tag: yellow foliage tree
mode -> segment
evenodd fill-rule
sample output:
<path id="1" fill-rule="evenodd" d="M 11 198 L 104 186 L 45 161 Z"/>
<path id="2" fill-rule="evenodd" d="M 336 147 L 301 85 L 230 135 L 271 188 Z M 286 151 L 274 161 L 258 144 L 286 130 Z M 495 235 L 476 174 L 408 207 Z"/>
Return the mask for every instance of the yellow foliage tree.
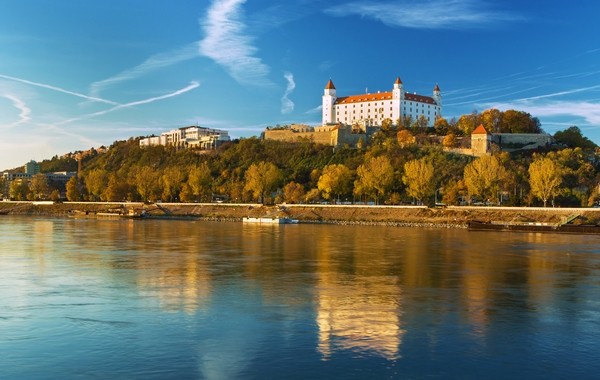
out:
<path id="1" fill-rule="evenodd" d="M 416 142 L 416 138 L 415 137 L 410 131 L 406 129 L 401 129 L 397 134 L 397 140 L 400 147 L 403 148 L 415 143 Z"/>
<path id="2" fill-rule="evenodd" d="M 425 158 L 418 159 L 409 161 L 404 164 L 404 174 L 402 178 L 403 183 L 407 186 L 406 190 L 408 195 L 415 198 L 422 204 L 423 199 L 433 194 L 435 190 L 434 169 L 433 165 Z"/>
<path id="3" fill-rule="evenodd" d="M 340 195 L 350 192 L 352 174 L 349 168 L 342 164 L 332 164 L 324 167 L 321 175 L 319 178 L 317 186 L 325 199 L 331 199 L 331 196 Z"/>
<path id="4" fill-rule="evenodd" d="M 378 203 L 379 198 L 385 196 L 392 186 L 394 178 L 394 170 L 389 160 L 385 155 L 368 159 L 364 164 L 358 167 L 357 172 L 358 177 L 354 185 L 354 193 L 358 195 L 367 195 L 373 197 L 376 203 Z"/>
<path id="5" fill-rule="evenodd" d="M 480 196 L 486 203 L 491 199 L 495 198 L 500 187 L 500 183 L 506 178 L 506 170 L 495 156 L 482 156 L 467 165 L 464 170 L 464 181 L 470 195 L 473 196 Z"/>
<path id="6" fill-rule="evenodd" d="M 546 207 L 548 199 L 557 195 L 560 191 L 560 186 L 562 182 L 562 171 L 559 165 L 553 160 L 547 157 L 538 157 L 529 165 L 529 181 L 532 194 L 541 199 Z"/>
<path id="7" fill-rule="evenodd" d="M 263 161 L 256 164 L 251 165 L 246 172 L 245 177 L 245 182 L 244 191 L 250 191 L 256 199 L 264 204 L 266 194 L 276 189 L 281 178 L 281 171 L 272 163 Z"/>

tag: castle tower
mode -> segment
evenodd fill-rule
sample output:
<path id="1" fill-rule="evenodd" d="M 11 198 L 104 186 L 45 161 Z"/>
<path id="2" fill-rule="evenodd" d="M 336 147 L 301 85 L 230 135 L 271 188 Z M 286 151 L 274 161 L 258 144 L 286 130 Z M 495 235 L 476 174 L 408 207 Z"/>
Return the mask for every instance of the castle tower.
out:
<path id="1" fill-rule="evenodd" d="M 473 155 L 479 157 L 488 154 L 491 150 L 491 139 L 492 137 L 483 126 L 484 125 L 480 125 L 471 133 L 471 147 Z"/>
<path id="2" fill-rule="evenodd" d="M 394 83 L 392 94 L 392 121 L 394 124 L 398 122 L 402 114 L 401 111 L 401 106 L 405 96 L 405 92 L 403 87 L 403 83 L 399 77 L 397 77 Z"/>
<path id="3" fill-rule="evenodd" d="M 433 91 L 433 98 L 437 104 L 437 105 L 441 107 L 442 105 L 442 101 L 441 92 L 439 87 L 438 84 L 436 84 Z"/>
<path id="4" fill-rule="evenodd" d="M 336 93 L 336 89 L 331 79 L 330 79 L 325 87 L 324 92 L 322 103 L 322 121 L 323 125 L 330 123 L 335 123 L 336 121 L 334 106 L 337 99 Z"/>

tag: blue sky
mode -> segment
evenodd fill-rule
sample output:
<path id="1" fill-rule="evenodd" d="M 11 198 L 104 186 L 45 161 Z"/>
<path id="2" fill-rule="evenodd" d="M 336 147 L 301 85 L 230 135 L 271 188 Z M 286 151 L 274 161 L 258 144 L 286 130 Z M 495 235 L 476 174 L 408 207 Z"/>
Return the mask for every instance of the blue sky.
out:
<path id="1" fill-rule="evenodd" d="M 229 130 L 233 138 L 257 135 L 268 125 L 295 123 L 320 124 L 322 90 L 330 77 L 334 82 L 339 96 L 390 90 L 396 77 L 400 76 L 407 91 L 430 95 L 436 82 L 441 88 L 444 104 L 443 115 L 448 118 L 491 108 L 524 110 L 539 118 L 545 131 L 552 133 L 576 124 L 594 142 L 600 143 L 600 4 L 595 0 L 568 2 L 552 0 L 513 1 L 467 0 L 360 0 L 339 1 L 293 0 L 282 2 L 259 0 L 179 0 L 175 1 L 115 0 L 0 0 L 0 170 L 20 166 L 31 159 L 40 160 L 72 151 L 107 145 L 115 141 L 195 124 Z"/>

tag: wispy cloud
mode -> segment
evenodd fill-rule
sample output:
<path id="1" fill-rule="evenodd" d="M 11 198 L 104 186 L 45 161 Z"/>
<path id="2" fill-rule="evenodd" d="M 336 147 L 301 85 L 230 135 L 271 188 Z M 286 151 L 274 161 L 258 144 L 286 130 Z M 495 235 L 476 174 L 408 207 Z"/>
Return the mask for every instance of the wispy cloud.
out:
<path id="1" fill-rule="evenodd" d="M 200 86 L 199 82 L 192 81 L 189 85 L 183 88 L 167 94 L 142 100 L 117 105 L 109 109 L 87 114 L 83 115 L 73 118 L 65 120 L 61 122 L 55 123 L 52 125 L 57 126 L 62 125 L 85 119 L 89 119 L 95 117 L 100 116 L 123 109 L 128 108 L 139 105 L 147 104 L 181 95 L 194 89 Z"/>
<path id="2" fill-rule="evenodd" d="M 286 114 L 290 113 L 294 110 L 294 106 L 295 106 L 294 102 L 289 99 L 289 95 L 292 93 L 296 86 L 294 79 L 293 74 L 288 72 L 284 72 L 284 77 L 287 81 L 286 89 L 281 99 L 281 113 Z"/>
<path id="3" fill-rule="evenodd" d="M 501 110 L 516 109 L 527 112 L 539 118 L 563 116 L 568 116 L 585 120 L 588 124 L 595 125 L 600 125 L 600 102 L 582 101 L 560 101 L 540 102 L 539 98 L 534 101 L 519 101 L 487 104 L 487 108 L 495 108 Z"/>
<path id="4" fill-rule="evenodd" d="M 24 101 L 13 95 L 9 94 L 4 94 L 3 97 L 11 101 L 14 107 L 19 110 L 19 120 L 13 123 L 8 125 L 8 128 L 13 128 L 17 126 L 25 123 L 31 120 L 31 109 L 26 105 Z"/>
<path id="5" fill-rule="evenodd" d="M 110 86 L 126 81 L 138 78 L 151 72 L 163 68 L 192 59 L 199 56 L 198 47 L 198 41 L 168 52 L 156 54 L 150 57 L 140 64 L 132 68 L 123 71 L 109 78 L 92 83 L 90 87 L 90 94 L 97 97 L 101 91 Z"/>
<path id="6" fill-rule="evenodd" d="M 378 20 L 388 26 L 421 29 L 461 29 L 485 26 L 492 23 L 522 20 L 523 16 L 502 11 L 493 10 L 486 2 L 479 0 L 438 0 L 414 1 L 358 1 L 337 5 L 329 8 L 324 11 L 331 15 L 341 17 L 355 15 Z"/>
<path id="7" fill-rule="evenodd" d="M 96 102 L 99 102 L 112 105 L 119 105 L 119 103 L 109 100 L 83 94 L 67 90 L 63 88 L 58 87 L 47 84 L 36 82 L 31 81 L 6 75 L 0 74 L 0 78 L 9 80 L 34 86 L 51 90 L 71 95 L 77 97 Z"/>
<path id="8" fill-rule="evenodd" d="M 201 54 L 213 60 L 220 65 L 239 83 L 257 85 L 271 85 L 267 77 L 270 70 L 268 66 L 263 63 L 261 59 L 255 56 L 257 49 L 252 43 L 254 39 L 251 35 L 247 34 L 247 28 L 243 20 L 242 6 L 246 0 L 214 0 L 208 11 L 205 19 L 200 22 L 205 34 L 204 39 L 200 41 L 199 48 Z"/>

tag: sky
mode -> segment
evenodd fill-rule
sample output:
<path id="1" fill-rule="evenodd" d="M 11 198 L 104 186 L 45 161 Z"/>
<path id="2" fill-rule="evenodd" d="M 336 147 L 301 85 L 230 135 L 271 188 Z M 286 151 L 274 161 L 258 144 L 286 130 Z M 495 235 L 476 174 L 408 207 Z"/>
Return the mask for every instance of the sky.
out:
<path id="1" fill-rule="evenodd" d="M 269 1 L 265 0 L 85 0 L 0 0 L 0 170 L 18 167 L 31 160 L 39 161 L 70 152 L 111 145 L 114 141 L 155 134 L 190 125 L 228 130 L 232 138 L 257 136 L 268 126 L 296 123 L 320 125 L 323 89 L 331 78 L 339 96 L 391 90 L 396 76 L 401 78 L 407 91 L 430 96 L 438 83 L 443 99 L 443 115 L 446 119 L 491 108 L 521 110 L 539 119 L 544 130 L 551 134 L 575 125 L 592 141 L 600 145 L 600 4 L 597 0 L 560 1 L 553 0 L 334 0 L 327 2 L 312 0 Z"/>

